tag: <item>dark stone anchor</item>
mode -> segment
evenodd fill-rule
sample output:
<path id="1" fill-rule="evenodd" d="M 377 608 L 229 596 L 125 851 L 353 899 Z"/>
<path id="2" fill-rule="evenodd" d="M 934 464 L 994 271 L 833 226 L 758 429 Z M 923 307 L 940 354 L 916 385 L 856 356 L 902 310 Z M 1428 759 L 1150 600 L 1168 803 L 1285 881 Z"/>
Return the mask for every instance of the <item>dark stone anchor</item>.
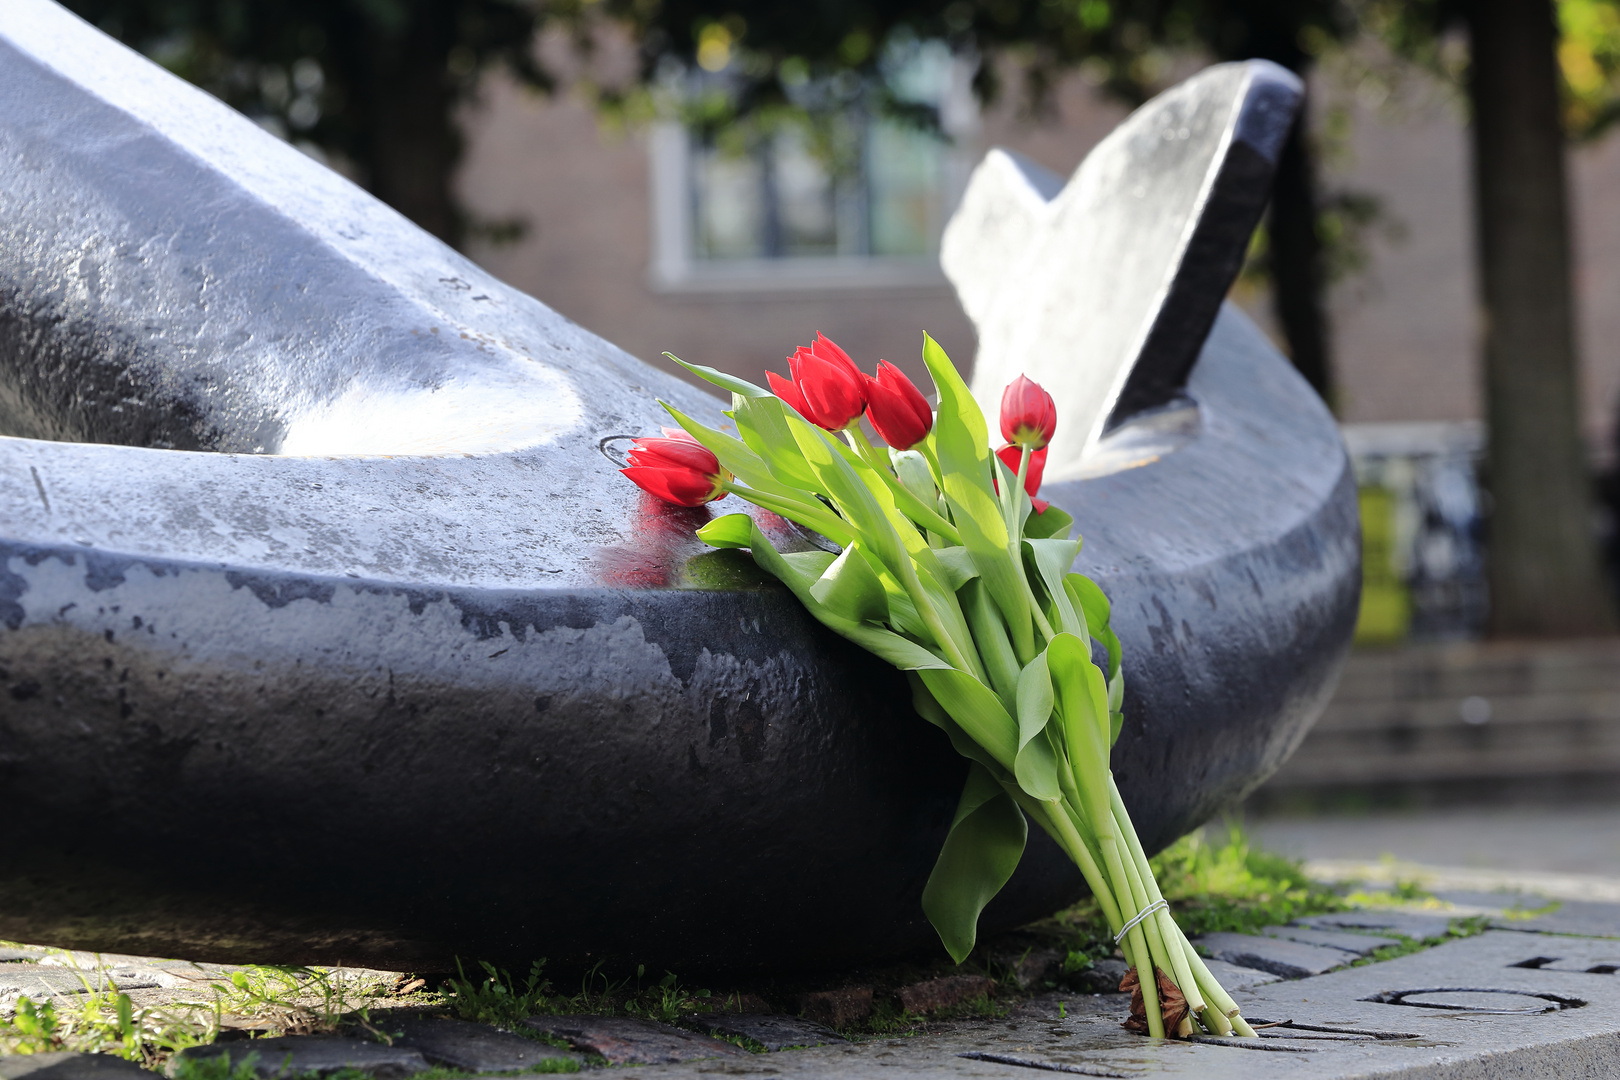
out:
<path id="1" fill-rule="evenodd" d="M 932 947 L 917 899 L 955 805 L 963 764 L 911 711 L 902 677 L 816 625 L 742 554 L 707 551 L 691 533 L 709 514 L 654 505 L 616 475 L 602 448 L 660 425 L 659 396 L 714 423 L 722 406 L 505 286 L 353 186 L 46 0 L 8 0 L 0 10 L 0 496 L 0 802 L 9 823 L 0 869 L 0 937 L 146 954 L 442 970 L 455 958 L 645 963 L 682 971 L 825 965 Z M 1111 594 L 1127 657 L 1126 727 L 1113 762 L 1145 842 L 1159 847 L 1263 780 L 1300 740 L 1330 690 L 1349 640 L 1359 579 L 1355 500 L 1345 454 L 1327 411 L 1256 330 L 1222 301 L 1259 211 L 1299 89 L 1286 73 L 1259 63 L 1215 68 L 1140 110 L 1066 188 L 1006 156 L 988 159 L 947 239 L 946 262 L 982 332 L 981 383 L 1016 365 L 1058 389 L 1060 408 L 1093 417 L 1054 453 L 1047 495 L 1074 513 L 1088 543 L 1080 563 Z M 1018 875 L 984 918 L 991 930 L 1047 913 L 1083 893 L 1079 875 L 1038 835 Z M 1081 350 L 1048 344 L 1085 326 Z"/>

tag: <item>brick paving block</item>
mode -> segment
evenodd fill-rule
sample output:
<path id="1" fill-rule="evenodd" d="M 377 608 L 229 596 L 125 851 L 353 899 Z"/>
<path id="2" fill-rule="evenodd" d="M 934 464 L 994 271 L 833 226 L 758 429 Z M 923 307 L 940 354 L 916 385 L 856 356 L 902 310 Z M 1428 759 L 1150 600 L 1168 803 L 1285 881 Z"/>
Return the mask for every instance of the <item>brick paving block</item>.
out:
<path id="1" fill-rule="evenodd" d="M 834 1028 L 841 1027 L 870 1016 L 873 1010 L 873 990 L 869 986 L 805 993 L 799 999 L 800 1013 L 807 1018 Z"/>
<path id="2" fill-rule="evenodd" d="M 1303 943 L 1341 949 L 1363 957 L 1380 948 L 1402 944 L 1398 939 L 1342 930 L 1335 930 L 1290 926 L 1266 926 L 1260 932 L 1266 935 Z"/>
<path id="3" fill-rule="evenodd" d="M 0 1080 L 114 1080 L 152 1080 L 152 1075 L 132 1062 L 104 1054 L 57 1052 L 37 1054 L 0 1056 Z"/>
<path id="4" fill-rule="evenodd" d="M 419 1016 L 397 1019 L 382 1018 L 376 1022 L 380 1029 L 395 1037 L 394 1045 L 418 1050 L 429 1063 L 479 1073 L 531 1069 L 545 1061 L 560 1058 L 578 1059 L 577 1055 L 539 1041 L 482 1024 L 452 1019 Z"/>
<path id="5" fill-rule="evenodd" d="M 1419 912 L 1367 909 L 1304 917 L 1293 921 L 1294 926 L 1324 929 L 1380 930 L 1406 937 L 1421 939 L 1444 935 L 1449 928 L 1452 916 Z"/>
<path id="6" fill-rule="evenodd" d="M 748 1052 L 732 1044 L 649 1020 L 634 1017 L 541 1015 L 528 1018 L 521 1023 L 538 1031 L 566 1039 L 576 1047 L 600 1055 L 613 1065 L 634 1064 L 639 1065 L 666 1064 L 720 1057 L 751 1057 Z"/>
<path id="7" fill-rule="evenodd" d="M 427 1070 L 429 1066 L 419 1050 L 344 1037 L 326 1036 L 283 1036 L 275 1038 L 227 1042 L 189 1048 L 171 1060 L 170 1074 L 174 1072 L 174 1064 L 183 1059 L 204 1059 L 226 1055 L 233 1069 L 249 1058 L 253 1058 L 255 1074 L 265 1078 L 292 1077 L 310 1074 L 325 1075 L 346 1069 L 354 1069 L 381 1080 L 391 1080 Z"/>
<path id="8" fill-rule="evenodd" d="M 1354 957 L 1343 950 L 1267 937 L 1230 933 L 1213 933 L 1194 938 L 1193 943 L 1209 956 L 1243 967 L 1272 973 L 1288 979 L 1303 978 L 1324 973 L 1347 965 Z"/>
<path id="9" fill-rule="evenodd" d="M 951 1007 L 981 996 L 989 996 L 994 990 L 994 981 L 984 975 L 955 975 L 936 978 L 901 987 L 896 994 L 903 1008 L 909 1012 L 923 1014 Z"/>
<path id="10" fill-rule="evenodd" d="M 843 1038 L 826 1026 L 804 1018 L 765 1013 L 740 1013 L 720 1012 L 696 1014 L 689 1021 L 702 1030 L 725 1036 L 746 1038 L 763 1045 L 768 1051 L 777 1051 L 791 1047 L 805 1047 L 847 1042 Z"/>

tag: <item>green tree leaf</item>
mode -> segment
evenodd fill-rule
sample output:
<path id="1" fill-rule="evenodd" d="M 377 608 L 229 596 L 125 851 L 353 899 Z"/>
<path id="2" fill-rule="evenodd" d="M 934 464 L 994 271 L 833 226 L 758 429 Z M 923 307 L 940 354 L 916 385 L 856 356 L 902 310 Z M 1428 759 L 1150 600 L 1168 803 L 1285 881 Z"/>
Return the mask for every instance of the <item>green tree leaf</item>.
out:
<path id="1" fill-rule="evenodd" d="M 1027 840 L 1027 824 L 1022 812 L 986 769 L 973 763 L 952 826 L 921 897 L 924 910 L 952 958 L 960 964 L 975 947 L 978 916 L 1011 877 L 1020 860 Z"/>

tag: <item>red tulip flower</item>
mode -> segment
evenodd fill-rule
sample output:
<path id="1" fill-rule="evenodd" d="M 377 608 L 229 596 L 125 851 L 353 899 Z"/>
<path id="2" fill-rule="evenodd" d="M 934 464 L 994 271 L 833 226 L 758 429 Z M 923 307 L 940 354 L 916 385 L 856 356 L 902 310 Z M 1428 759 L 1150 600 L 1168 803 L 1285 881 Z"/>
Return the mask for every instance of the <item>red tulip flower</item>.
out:
<path id="1" fill-rule="evenodd" d="M 1024 486 L 1037 513 L 1043 513 L 1050 504 L 1047 500 L 1036 498 L 1040 486 L 1048 451 L 1042 448 L 1031 453 L 1026 473 Z M 1009 444 L 998 450 L 996 454 L 1012 473 L 1016 476 L 1020 463 L 1022 450 L 1020 446 Z"/>
<path id="2" fill-rule="evenodd" d="M 666 437 L 645 437 L 635 440 L 628 455 L 631 466 L 620 471 L 645 491 L 666 501 L 681 506 L 694 507 L 726 497 L 725 482 L 731 478 L 720 466 L 716 455 L 683 431 L 676 432 L 666 428 Z"/>
<path id="3" fill-rule="evenodd" d="M 868 408 L 867 416 L 880 437 L 897 450 L 907 450 L 923 440 L 932 428 L 933 420 L 932 410 L 920 391 L 897 367 L 886 361 L 879 361 L 876 378 L 863 375 Z"/>
<path id="4" fill-rule="evenodd" d="M 1001 432 L 1007 441 L 1018 446 L 1029 446 L 1036 451 L 1043 448 L 1050 442 L 1056 427 L 1056 409 L 1054 400 L 1041 386 L 1021 374 L 1005 388 L 1002 398 L 1000 416 Z"/>
<path id="5" fill-rule="evenodd" d="M 792 380 L 785 380 L 773 372 L 767 372 L 768 383 L 775 394 L 806 419 L 830 431 L 842 431 L 861 416 L 867 404 L 863 375 L 845 352 L 819 332 L 815 341 L 810 347 L 800 347 L 788 359 Z"/>

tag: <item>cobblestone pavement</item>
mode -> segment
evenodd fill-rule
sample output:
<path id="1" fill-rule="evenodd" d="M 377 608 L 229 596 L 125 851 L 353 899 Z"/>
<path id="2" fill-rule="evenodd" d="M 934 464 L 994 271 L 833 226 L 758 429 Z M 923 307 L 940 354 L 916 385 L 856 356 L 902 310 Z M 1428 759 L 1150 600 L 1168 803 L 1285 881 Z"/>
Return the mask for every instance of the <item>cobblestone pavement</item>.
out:
<path id="1" fill-rule="evenodd" d="M 958 1075 L 1019 1080 L 1035 1071 L 1106 1077 L 1446 1077 L 1611 1077 L 1620 1068 L 1620 904 L 1573 902 L 1557 905 L 1521 894 L 1474 893 L 1456 910 L 1360 910 L 1313 917 L 1253 935 L 1214 933 L 1199 942 L 1249 1017 L 1271 1023 L 1260 1040 L 1155 1041 L 1124 1032 L 1125 994 L 1053 992 L 1022 1000 L 999 1018 L 923 1023 L 912 1037 L 845 1038 L 812 1018 L 873 1007 L 870 987 L 804 995 L 799 1015 L 773 1014 L 764 1001 L 736 999 L 728 1012 L 684 1015 L 673 1025 L 627 1016 L 535 1016 L 507 1033 L 486 1025 L 432 1018 L 423 1011 L 389 1011 L 380 997 L 367 1030 L 250 1040 L 239 1036 L 187 1051 L 181 1057 L 225 1056 L 237 1063 L 256 1051 L 260 1075 L 325 1075 L 345 1068 L 389 1080 L 437 1067 L 466 1075 L 638 1066 L 659 1076 L 740 1075 L 862 1078 Z M 100 957 L 27 948 L 0 953 L 0 1009 L 23 993 L 69 997 L 96 985 L 118 986 L 142 1003 L 193 1000 L 240 969 L 126 957 Z M 0 1057 L 2 1080 L 110 1080 L 105 1057 Z M 1445 933 L 1457 910 L 1484 912 L 1490 928 L 1478 935 L 1384 961 L 1388 946 Z M 947 1006 L 985 987 L 958 975 L 927 980 L 897 991 L 924 1009 Z M 372 972 L 349 974 L 382 994 L 404 978 Z M 249 1015 L 233 1021 L 249 1029 L 257 1022 Z"/>

